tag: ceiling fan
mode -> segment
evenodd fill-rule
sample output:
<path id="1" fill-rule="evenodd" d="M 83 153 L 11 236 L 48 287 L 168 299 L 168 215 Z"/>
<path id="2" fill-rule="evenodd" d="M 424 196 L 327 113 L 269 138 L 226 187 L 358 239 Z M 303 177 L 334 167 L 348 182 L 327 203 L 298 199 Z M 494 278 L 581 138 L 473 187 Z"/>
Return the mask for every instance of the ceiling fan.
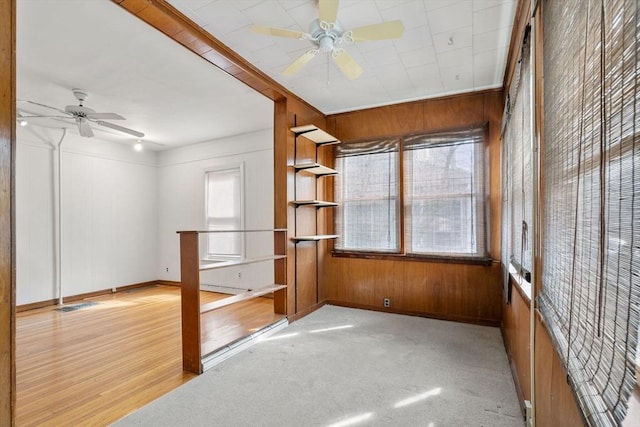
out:
<path id="1" fill-rule="evenodd" d="M 345 31 L 337 20 L 339 0 L 319 0 L 319 18 L 311 22 L 308 33 L 259 25 L 254 25 L 251 30 L 257 33 L 280 37 L 294 38 L 311 41 L 315 46 L 298 58 L 284 70 L 283 74 L 289 76 L 294 74 L 320 52 L 330 54 L 337 66 L 348 79 L 355 79 L 363 73 L 362 69 L 345 49 L 338 46 L 342 43 L 353 43 L 357 42 L 398 38 L 402 36 L 404 27 L 400 20 L 384 22 L 360 27 Z"/>
<path id="2" fill-rule="evenodd" d="M 79 132 L 82 137 L 93 137 L 94 135 L 90 122 L 108 128 L 140 138 L 144 137 L 144 133 L 105 121 L 103 120 L 125 120 L 124 116 L 114 113 L 99 113 L 92 109 L 83 105 L 88 96 L 87 92 L 81 89 L 74 88 L 72 91 L 74 95 L 79 101 L 79 105 L 68 105 L 63 110 L 58 108 L 28 100 L 22 100 L 22 102 L 39 106 L 54 110 L 62 114 L 54 115 L 42 115 L 30 112 L 24 109 L 18 109 L 18 116 L 21 121 L 33 118 L 43 118 L 62 119 L 66 120 L 73 119 L 77 125 Z"/>

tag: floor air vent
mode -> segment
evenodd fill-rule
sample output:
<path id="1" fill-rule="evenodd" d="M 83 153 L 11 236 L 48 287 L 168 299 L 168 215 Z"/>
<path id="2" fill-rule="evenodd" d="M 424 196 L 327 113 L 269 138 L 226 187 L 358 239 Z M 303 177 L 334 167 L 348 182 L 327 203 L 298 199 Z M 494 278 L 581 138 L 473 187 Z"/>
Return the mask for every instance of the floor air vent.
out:
<path id="1" fill-rule="evenodd" d="M 79 310 L 85 308 L 94 306 L 99 304 L 96 302 L 85 302 L 81 303 L 72 305 L 68 305 L 56 308 L 53 310 L 64 312 L 69 312 Z"/>

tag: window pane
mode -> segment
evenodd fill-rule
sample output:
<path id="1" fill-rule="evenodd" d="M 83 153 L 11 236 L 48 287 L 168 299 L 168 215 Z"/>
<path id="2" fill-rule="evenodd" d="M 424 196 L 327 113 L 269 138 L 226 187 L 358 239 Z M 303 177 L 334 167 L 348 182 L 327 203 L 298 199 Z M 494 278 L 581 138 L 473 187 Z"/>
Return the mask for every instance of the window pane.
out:
<path id="1" fill-rule="evenodd" d="M 208 230 L 234 230 L 242 229 L 242 191 L 241 166 L 233 168 L 206 172 L 206 221 Z M 207 235 L 207 257 L 241 257 L 243 253 L 243 233 L 212 233 Z"/>
<path id="2" fill-rule="evenodd" d="M 343 250 L 397 252 L 399 250 L 398 227 L 399 227 L 398 214 L 399 205 L 398 200 L 399 170 L 398 141 L 346 144 L 338 150 L 338 157 L 336 161 L 336 168 L 340 173 L 336 179 L 336 200 L 340 203 L 336 218 L 337 233 L 341 236 L 336 243 L 336 248 Z"/>
<path id="3" fill-rule="evenodd" d="M 405 165 L 406 211 L 407 253 L 443 255 L 485 255 L 484 232 L 484 182 L 482 169 L 482 129 L 474 132 L 462 132 L 410 138 L 406 141 L 404 155 Z"/>

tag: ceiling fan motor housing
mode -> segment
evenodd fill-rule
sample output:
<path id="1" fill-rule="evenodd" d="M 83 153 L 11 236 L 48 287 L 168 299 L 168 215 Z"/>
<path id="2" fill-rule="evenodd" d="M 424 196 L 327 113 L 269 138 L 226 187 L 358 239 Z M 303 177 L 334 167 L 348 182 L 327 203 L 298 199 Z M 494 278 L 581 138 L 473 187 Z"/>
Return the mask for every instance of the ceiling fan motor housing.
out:
<path id="1" fill-rule="evenodd" d="M 309 34 L 311 35 L 311 39 L 317 44 L 320 51 L 326 53 L 331 52 L 335 47 L 338 44 L 342 41 L 342 36 L 343 32 L 342 28 L 338 22 L 329 23 L 316 19 L 310 23 Z"/>

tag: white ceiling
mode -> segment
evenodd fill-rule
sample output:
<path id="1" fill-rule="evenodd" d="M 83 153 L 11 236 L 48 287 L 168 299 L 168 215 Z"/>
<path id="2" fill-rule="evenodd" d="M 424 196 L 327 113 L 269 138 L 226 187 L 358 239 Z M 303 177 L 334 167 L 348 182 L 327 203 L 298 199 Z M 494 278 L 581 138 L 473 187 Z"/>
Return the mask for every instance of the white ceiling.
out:
<path id="1" fill-rule="evenodd" d="M 17 99 L 30 100 L 60 108 L 77 102 L 70 89 L 78 87 L 90 93 L 85 105 L 101 112 L 113 112 L 123 115 L 127 120 L 114 123 L 144 132 L 148 148 L 161 149 L 216 139 L 271 127 L 273 123 L 273 103 L 141 21 L 109 0 L 18 0 L 17 77 Z M 401 18 L 405 27 L 405 34 L 399 40 L 362 42 L 345 47 L 364 70 L 361 77 L 352 81 L 346 79 L 333 63 L 328 65 L 325 56 L 319 55 L 294 77 L 284 77 L 280 71 L 310 47 L 310 42 L 259 35 L 249 31 L 253 23 L 307 32 L 308 23 L 317 17 L 317 0 L 168 0 L 180 11 L 264 72 L 325 114 L 501 86 L 515 9 L 516 0 L 341 0 L 337 17 L 346 29 Z M 131 136 L 93 126 L 97 138 L 127 143 L 136 141 Z M 41 119 L 38 124 L 55 127 L 70 126 L 61 122 Z M 19 102 L 18 109 L 45 111 Z M 72 124 L 69 131 L 77 132 Z"/>
<path id="2" fill-rule="evenodd" d="M 289 64 L 313 46 L 307 41 L 254 34 L 250 30 L 251 25 L 256 24 L 307 32 L 309 23 L 318 17 L 317 0 L 168 0 L 171 4 L 196 23 L 281 84 L 326 114 L 470 91 L 501 87 L 517 0 L 340 0 L 338 20 L 346 30 L 366 25 L 400 19 L 406 28 L 403 37 L 396 40 L 372 41 L 343 46 L 365 71 L 361 77 L 352 81 L 346 79 L 332 61 L 328 67 L 326 55 L 319 54 L 293 77 L 285 77 L 281 73 Z"/>
<path id="3" fill-rule="evenodd" d="M 70 90 L 78 86 L 90 93 L 85 105 L 101 112 L 116 112 L 128 120 L 111 122 L 146 133 L 143 140 L 150 149 L 161 149 L 200 142 L 273 127 L 273 102 L 205 61 L 110 1 L 105 0 L 17 0 L 17 98 L 42 103 L 59 108 L 78 102 Z M 97 138 L 132 144 L 137 138 L 92 125 Z M 57 121 L 40 119 L 37 124 L 53 127 L 69 126 L 69 132 L 77 132 L 76 127 Z M 18 101 L 18 108 L 41 113 L 52 112 Z"/>

